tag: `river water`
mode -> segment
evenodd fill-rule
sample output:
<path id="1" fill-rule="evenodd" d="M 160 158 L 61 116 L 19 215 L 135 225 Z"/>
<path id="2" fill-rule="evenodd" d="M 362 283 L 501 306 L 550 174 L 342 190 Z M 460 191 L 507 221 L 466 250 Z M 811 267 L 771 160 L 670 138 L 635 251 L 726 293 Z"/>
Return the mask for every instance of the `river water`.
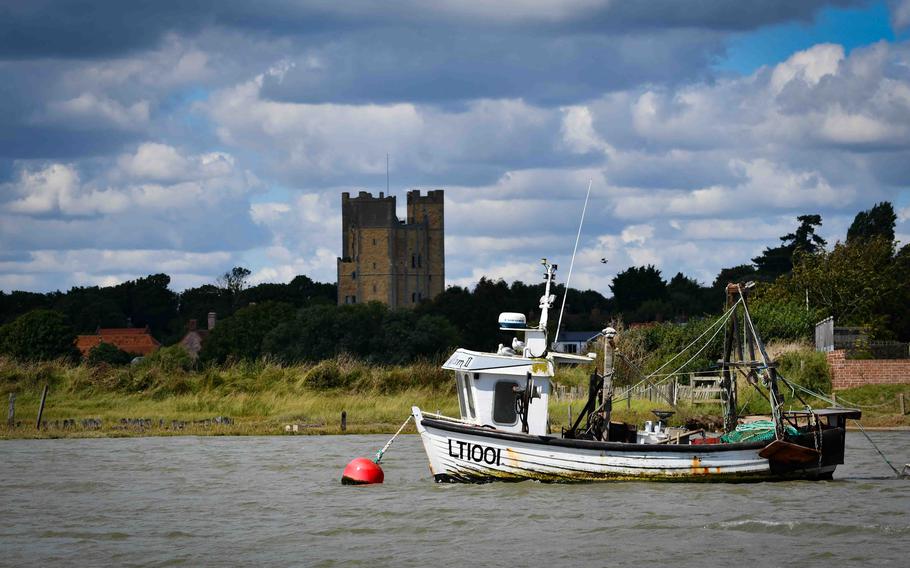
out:
<path id="1" fill-rule="evenodd" d="M 338 481 L 345 464 L 354 457 L 371 455 L 385 442 L 386 436 L 214 437 L 0 441 L 0 566 L 426 566 L 461 565 L 494 566 L 787 566 L 910 566 L 910 481 L 897 479 L 860 434 L 849 433 L 846 464 L 838 468 L 833 482 L 795 482 L 734 485 L 624 482 L 570 485 L 537 484 L 439 485 L 432 481 L 418 436 L 402 436 L 383 459 L 387 482 L 376 486 L 342 486 Z M 910 432 L 870 432 L 896 465 L 910 461 Z"/>

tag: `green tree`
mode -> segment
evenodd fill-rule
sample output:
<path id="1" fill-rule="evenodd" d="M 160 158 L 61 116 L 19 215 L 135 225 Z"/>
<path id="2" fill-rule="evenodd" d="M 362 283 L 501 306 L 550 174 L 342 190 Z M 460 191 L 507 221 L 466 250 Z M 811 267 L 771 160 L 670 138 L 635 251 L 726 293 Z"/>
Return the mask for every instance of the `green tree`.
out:
<path id="1" fill-rule="evenodd" d="M 761 278 L 771 281 L 780 276 L 788 273 L 793 269 L 794 255 L 799 254 L 813 254 L 824 249 L 826 241 L 815 233 L 816 228 L 822 225 L 822 216 L 815 214 L 797 216 L 797 219 L 800 223 L 796 231 L 780 237 L 782 244 L 777 247 L 767 247 L 761 255 L 752 259 L 757 268 L 757 275 Z"/>
<path id="2" fill-rule="evenodd" d="M 750 264 L 743 264 L 732 267 L 725 268 L 720 271 L 712 284 L 712 288 L 718 291 L 722 292 L 729 283 L 743 283 L 757 279 L 757 271 L 754 265 Z"/>
<path id="3" fill-rule="evenodd" d="M 771 301 L 805 305 L 805 295 L 808 291 L 810 307 L 818 309 L 821 316 L 833 316 L 839 325 L 871 325 L 879 335 L 886 330 L 890 319 L 889 308 L 895 296 L 907 288 L 909 282 L 897 280 L 897 265 L 892 258 L 892 243 L 880 236 L 847 244 L 837 243 L 831 251 L 824 251 L 799 256 L 790 277 L 777 280 L 762 296 Z"/>
<path id="4" fill-rule="evenodd" d="M 40 309 L 32 311 L 17 318 L 11 323 L 4 326 L 0 338 L 0 352 L 21 360 L 33 361 L 40 360 L 51 360 L 59 358 L 77 358 L 79 354 L 74 345 L 76 334 L 64 314 L 53 310 Z"/>
<path id="5" fill-rule="evenodd" d="M 661 276 L 661 272 L 652 265 L 640 267 L 631 267 L 615 276 L 610 285 L 617 310 L 624 313 L 633 312 L 648 301 L 661 301 L 667 299 L 667 284 Z"/>
<path id="6" fill-rule="evenodd" d="M 234 310 L 240 306 L 241 294 L 248 286 L 248 279 L 251 274 L 249 269 L 242 267 L 235 267 L 221 275 L 216 281 L 216 285 L 222 289 L 231 299 Z"/>
<path id="7" fill-rule="evenodd" d="M 229 359 L 257 359 L 263 355 L 263 341 L 268 333 L 292 317 L 294 312 L 293 306 L 284 303 L 267 302 L 241 308 L 230 317 L 221 320 L 207 338 L 200 353 L 200 359 L 204 361 L 224 362 Z"/>
<path id="8" fill-rule="evenodd" d="M 89 351 L 87 358 L 89 364 L 95 366 L 103 364 L 118 366 L 129 364 L 136 355 L 127 352 L 110 343 L 101 342 Z"/>
<path id="9" fill-rule="evenodd" d="M 874 205 L 871 209 L 859 212 L 855 217 L 847 233 L 847 244 L 852 243 L 856 241 L 876 237 L 881 237 L 893 243 L 895 236 L 895 225 L 897 218 L 891 203 L 886 201 Z"/>

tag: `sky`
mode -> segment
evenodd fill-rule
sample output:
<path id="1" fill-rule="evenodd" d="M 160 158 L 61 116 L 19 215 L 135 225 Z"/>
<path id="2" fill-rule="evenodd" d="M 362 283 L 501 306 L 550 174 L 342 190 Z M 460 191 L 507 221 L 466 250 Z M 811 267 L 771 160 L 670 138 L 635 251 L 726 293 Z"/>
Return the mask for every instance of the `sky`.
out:
<path id="1" fill-rule="evenodd" d="M 212 282 L 232 266 L 249 267 L 254 282 L 287 282 L 298 274 L 333 283 L 341 247 L 340 192 L 385 191 L 387 153 L 391 192 L 398 197 L 401 218 L 407 189 L 446 190 L 446 283 L 470 286 L 483 276 L 538 283 L 541 256 L 558 263 L 565 282 L 589 180 L 593 186 L 570 285 L 606 293 L 613 275 L 633 265 L 655 264 L 667 279 L 680 271 L 709 285 L 721 268 L 744 263 L 795 227 L 797 214 L 820 213 L 829 245 L 843 239 L 855 213 L 889 199 L 898 211 L 897 239 L 910 243 L 910 0 L 617 1 L 613 0 L 446 0 L 180 1 L 0 1 L 0 290 L 63 291 L 73 286 L 110 285 L 152 273 L 167 272 L 176 290 Z"/>

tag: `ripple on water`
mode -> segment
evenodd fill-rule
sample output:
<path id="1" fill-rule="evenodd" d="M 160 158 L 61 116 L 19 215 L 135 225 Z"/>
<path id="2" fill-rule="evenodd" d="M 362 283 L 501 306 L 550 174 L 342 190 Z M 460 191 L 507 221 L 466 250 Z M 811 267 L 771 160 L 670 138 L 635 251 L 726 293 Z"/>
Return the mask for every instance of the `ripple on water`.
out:
<path id="1" fill-rule="evenodd" d="M 876 453 L 853 434 L 848 434 L 848 460 L 832 483 L 685 484 L 629 483 L 554 485 L 535 483 L 473 485 L 435 484 L 427 472 L 422 446 L 417 436 L 403 436 L 385 457 L 386 484 L 366 487 L 341 486 L 339 473 L 350 459 L 381 447 L 388 436 L 359 436 L 295 438 L 197 438 L 4 442 L 0 450 L 0 500 L 4 513 L 0 536 L 1 564 L 61 566 L 76 565 L 189 565 L 425 566 L 439 564 L 584 566 L 593 564 L 687 566 L 697 557 L 700 566 L 728 566 L 731 558 L 743 558 L 743 564 L 816 566 L 905 564 L 910 528 L 910 484 L 880 476 Z M 910 455 L 910 433 L 874 433 L 881 446 L 899 458 Z"/>

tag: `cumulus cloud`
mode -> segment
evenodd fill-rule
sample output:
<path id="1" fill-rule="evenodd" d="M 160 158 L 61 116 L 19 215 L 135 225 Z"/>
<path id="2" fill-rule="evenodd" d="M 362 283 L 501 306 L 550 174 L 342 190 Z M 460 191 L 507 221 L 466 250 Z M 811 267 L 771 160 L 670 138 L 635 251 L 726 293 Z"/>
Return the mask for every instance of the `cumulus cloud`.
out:
<path id="1" fill-rule="evenodd" d="M 82 26 L 73 26 L 64 3 L 20 2 L 0 22 L 0 70 L 5 76 L 0 132 L 0 288 L 122 281 L 166 266 L 184 283 L 201 283 L 236 263 L 251 267 L 255 281 L 288 280 L 299 272 L 332 282 L 341 240 L 339 192 L 384 188 L 388 153 L 393 191 L 411 187 L 446 189 L 448 283 L 470 284 L 482 275 L 537 282 L 542 255 L 568 265 L 588 180 L 594 183 L 573 282 L 606 291 L 610 276 L 632 264 L 654 263 L 668 276 L 680 270 L 709 282 L 720 267 L 741 263 L 793 228 L 795 215 L 811 212 L 825 216 L 824 235 L 841 238 L 853 213 L 883 199 L 894 200 L 906 225 L 910 110 L 910 44 L 882 42 L 852 49 L 822 42 L 741 77 L 713 72 L 731 34 L 784 22 L 809 22 L 822 7 L 851 5 L 850 0 L 761 3 L 575 0 L 543 3 L 521 0 L 492 6 L 487 2 L 268 2 L 252 7 L 244 2 L 156 4 L 140 22 L 125 3 L 108 3 Z M 891 2 L 893 26 L 906 26 L 906 2 Z"/>
<path id="2" fill-rule="evenodd" d="M 101 126 L 109 126 L 121 129 L 132 130 L 140 129 L 148 124 L 149 118 L 149 102 L 144 100 L 127 105 L 106 97 L 101 97 L 87 92 L 70 99 L 49 102 L 46 111 L 35 118 L 35 122 L 42 123 L 65 121 L 73 126 L 85 129 Z"/>

